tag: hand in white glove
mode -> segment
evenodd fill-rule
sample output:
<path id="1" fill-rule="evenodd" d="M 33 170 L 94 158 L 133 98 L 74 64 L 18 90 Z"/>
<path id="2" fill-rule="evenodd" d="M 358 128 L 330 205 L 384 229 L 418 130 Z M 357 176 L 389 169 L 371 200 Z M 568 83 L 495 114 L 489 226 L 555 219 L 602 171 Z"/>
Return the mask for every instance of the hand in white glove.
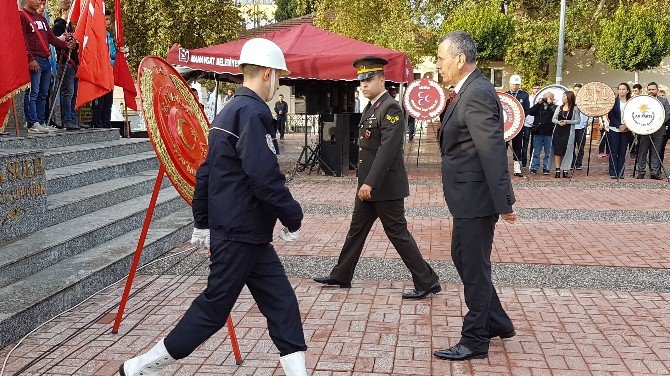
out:
<path id="1" fill-rule="evenodd" d="M 288 242 L 292 242 L 296 240 L 300 237 L 300 231 L 298 230 L 294 232 L 289 232 L 289 230 L 285 227 L 281 229 L 279 233 L 279 237 L 283 240 Z"/>
<path id="2" fill-rule="evenodd" d="M 210 244 L 210 229 L 200 229 L 194 228 L 190 242 L 194 246 L 205 248 L 209 248 Z"/>

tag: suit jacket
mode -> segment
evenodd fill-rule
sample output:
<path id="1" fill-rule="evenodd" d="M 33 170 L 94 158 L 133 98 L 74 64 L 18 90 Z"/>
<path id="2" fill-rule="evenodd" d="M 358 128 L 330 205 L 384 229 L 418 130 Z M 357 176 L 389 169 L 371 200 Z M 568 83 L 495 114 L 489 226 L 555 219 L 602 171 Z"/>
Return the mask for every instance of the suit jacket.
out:
<path id="1" fill-rule="evenodd" d="M 473 218 L 512 212 L 515 200 L 509 176 L 508 165 L 504 135 L 504 123 L 502 106 L 491 82 L 477 68 L 465 81 L 451 106 L 447 110 L 441 127 L 440 140 L 442 159 L 442 178 L 445 200 L 454 218 Z"/>
<path id="2" fill-rule="evenodd" d="M 409 196 L 409 185 L 403 157 L 403 147 L 405 128 L 405 121 L 399 103 L 392 98 L 389 94 L 385 93 L 373 106 L 366 108 L 362 115 L 359 125 L 359 166 L 357 171 L 358 181 L 358 187 L 366 184 L 372 187 L 371 201 L 381 201 L 401 199 Z"/>
<path id="3" fill-rule="evenodd" d="M 615 102 L 614 106 L 607 115 L 608 117 L 610 127 L 618 128 L 620 127 L 622 123 L 623 118 L 622 120 L 623 115 L 620 109 L 620 100 L 618 96 L 617 96 L 615 100 Z"/>

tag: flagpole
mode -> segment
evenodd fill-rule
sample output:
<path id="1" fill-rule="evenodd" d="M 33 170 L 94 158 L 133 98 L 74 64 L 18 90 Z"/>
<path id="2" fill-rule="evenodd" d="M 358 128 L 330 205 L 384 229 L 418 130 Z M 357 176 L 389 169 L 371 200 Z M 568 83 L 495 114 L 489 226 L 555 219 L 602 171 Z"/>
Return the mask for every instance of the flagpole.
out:
<path id="1" fill-rule="evenodd" d="M 15 132 L 18 137 L 19 134 L 19 129 L 17 113 L 16 104 L 16 102 L 13 97 L 12 99 L 9 100 L 12 100 L 13 114 L 15 126 Z"/>

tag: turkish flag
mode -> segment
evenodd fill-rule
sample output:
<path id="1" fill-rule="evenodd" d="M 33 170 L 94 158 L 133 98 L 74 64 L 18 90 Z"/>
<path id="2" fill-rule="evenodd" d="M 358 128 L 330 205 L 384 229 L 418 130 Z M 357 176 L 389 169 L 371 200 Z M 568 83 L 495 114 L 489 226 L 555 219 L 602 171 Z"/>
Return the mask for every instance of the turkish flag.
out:
<path id="1" fill-rule="evenodd" d="M 76 24 L 80 21 L 79 20 L 81 13 L 82 3 L 81 5 L 81 0 L 74 0 L 72 4 L 71 5 L 70 13 L 68 17 L 68 23 L 72 22 L 72 23 Z"/>
<path id="2" fill-rule="evenodd" d="M 27 53 L 23 30 L 17 6 L 14 1 L 2 1 L 0 4 L 0 25 L 2 25 L 2 37 L 0 37 L 0 67 L 2 67 L 2 77 L 0 80 L 0 103 L 6 102 L 14 96 L 17 91 L 27 86 L 30 82 Z"/>
<path id="3" fill-rule="evenodd" d="M 137 94 L 134 82 L 129 69 L 124 53 L 117 48 L 117 55 L 114 67 L 114 85 L 124 88 L 124 100 L 126 107 L 130 108 L 137 111 L 137 105 L 136 100 Z M 124 46 L 124 37 L 122 23 L 120 0 L 115 0 L 115 11 L 116 35 L 119 48 L 120 47 Z"/>
<path id="4" fill-rule="evenodd" d="M 110 60 L 110 53 L 107 39 L 103 0 L 87 0 L 79 19 L 74 37 L 79 42 L 80 56 L 80 63 L 77 75 L 79 83 L 75 108 L 79 108 L 83 105 L 113 90 L 114 86 L 114 76 Z"/>

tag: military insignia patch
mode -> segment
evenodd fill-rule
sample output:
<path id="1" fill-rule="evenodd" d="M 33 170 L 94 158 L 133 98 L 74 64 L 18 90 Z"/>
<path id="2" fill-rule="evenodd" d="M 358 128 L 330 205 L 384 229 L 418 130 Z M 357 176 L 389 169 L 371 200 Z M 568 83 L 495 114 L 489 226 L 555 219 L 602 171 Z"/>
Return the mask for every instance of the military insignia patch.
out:
<path id="1" fill-rule="evenodd" d="M 275 155 L 277 154 L 276 151 L 272 138 L 269 134 L 266 134 L 266 142 L 268 146 L 268 147 Z"/>
<path id="2" fill-rule="evenodd" d="M 393 124 L 394 124 L 399 120 L 399 116 L 392 116 L 387 114 L 386 117 L 387 120 Z"/>
<path id="3" fill-rule="evenodd" d="M 366 139 L 370 139 L 371 137 L 371 133 L 368 129 L 365 133 L 365 137 Z"/>

